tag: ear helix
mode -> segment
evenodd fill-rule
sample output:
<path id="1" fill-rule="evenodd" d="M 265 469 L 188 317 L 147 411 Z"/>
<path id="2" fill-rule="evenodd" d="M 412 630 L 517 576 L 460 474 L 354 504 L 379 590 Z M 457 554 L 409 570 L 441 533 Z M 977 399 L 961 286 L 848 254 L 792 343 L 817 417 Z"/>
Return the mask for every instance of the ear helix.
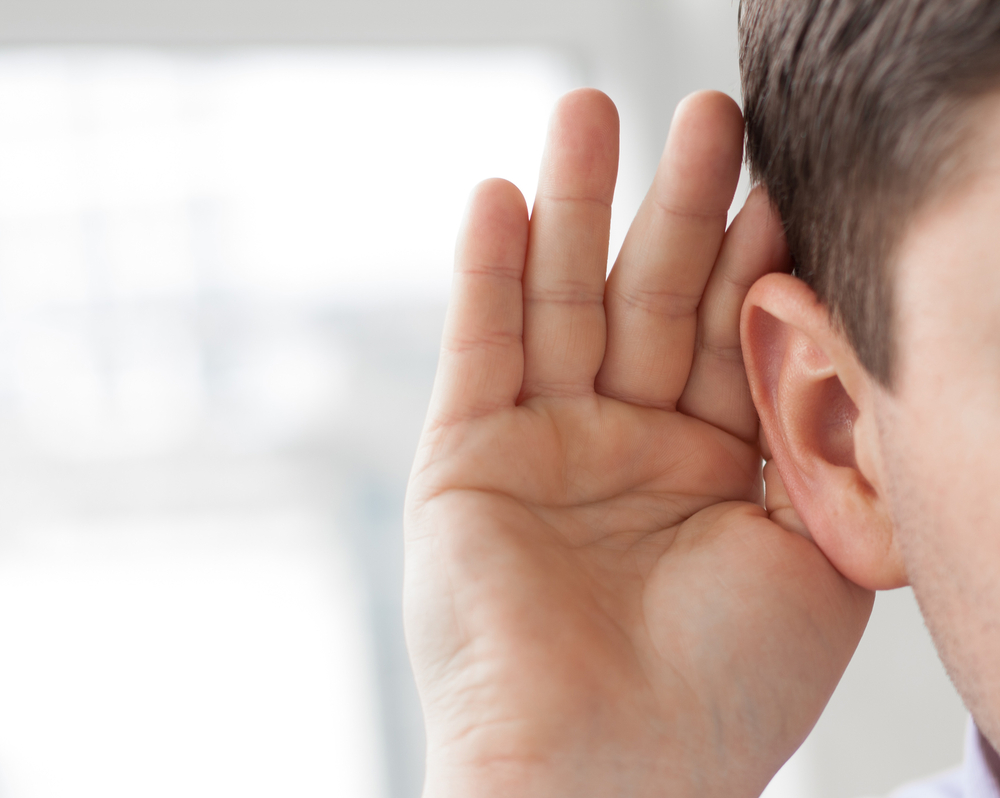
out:
<path id="1" fill-rule="evenodd" d="M 876 426 L 858 423 L 873 410 L 864 391 L 855 397 L 849 392 L 865 385 L 865 372 L 811 290 L 798 279 L 785 274 L 769 274 L 753 285 L 744 305 L 741 332 L 747 375 L 766 439 L 792 505 L 820 549 L 845 576 L 866 588 L 877 589 L 900 586 L 906 581 L 885 501 L 860 468 L 856 446 L 875 447 L 878 442 L 865 439 Z"/>

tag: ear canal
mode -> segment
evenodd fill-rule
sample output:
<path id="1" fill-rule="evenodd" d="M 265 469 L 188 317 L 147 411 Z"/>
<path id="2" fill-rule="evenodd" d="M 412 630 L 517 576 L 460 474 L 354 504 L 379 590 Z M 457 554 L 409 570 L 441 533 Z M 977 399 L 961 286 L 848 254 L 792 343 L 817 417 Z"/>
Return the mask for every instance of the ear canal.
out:
<path id="1" fill-rule="evenodd" d="M 788 498 L 813 540 L 841 573 L 864 588 L 883 589 L 907 583 L 886 504 L 868 475 L 859 468 L 858 444 L 869 450 L 879 442 L 866 439 L 876 425 L 863 422 L 874 412 L 865 371 L 811 290 L 802 281 L 785 274 L 770 274 L 754 284 L 744 305 L 741 332 L 748 379 L 772 458 Z"/>

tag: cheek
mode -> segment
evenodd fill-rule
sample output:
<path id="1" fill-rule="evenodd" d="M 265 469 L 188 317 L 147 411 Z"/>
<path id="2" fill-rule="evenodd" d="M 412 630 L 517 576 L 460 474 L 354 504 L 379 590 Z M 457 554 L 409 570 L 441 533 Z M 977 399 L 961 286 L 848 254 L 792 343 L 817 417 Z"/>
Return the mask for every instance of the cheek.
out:
<path id="1" fill-rule="evenodd" d="M 1000 525 L 1000 399 L 1000 328 L 993 321 L 1000 300 L 983 280 L 977 293 L 971 297 L 955 289 L 957 275 L 941 269 L 915 269 L 900 283 L 899 380 L 894 397 L 887 402 L 891 440 L 885 450 L 897 487 L 900 542 L 907 555 L 916 558 L 917 578 L 931 555 L 963 571 L 985 567 L 988 554 L 992 563 L 1000 565 L 1000 536 L 993 531 Z M 962 287 L 972 284 L 969 280 L 957 280 Z M 918 531 L 934 528 L 933 534 Z"/>
<path id="2" fill-rule="evenodd" d="M 939 358 L 948 364 L 938 369 L 929 368 L 934 351 L 926 351 L 925 368 L 917 369 L 902 388 L 886 451 L 894 485 L 892 502 L 900 523 L 900 541 L 906 553 L 922 560 L 929 556 L 963 572 L 984 569 L 989 565 L 1000 565 L 1000 491 L 997 484 L 1000 473 L 1000 382 L 987 378 L 982 370 L 954 355 Z M 924 562 L 914 562 L 914 567 L 923 568 Z"/>
<path id="3" fill-rule="evenodd" d="M 1000 490 L 1000 255 L 995 244 L 996 221 L 1000 216 L 1000 185 L 991 166 L 970 186 L 947 196 L 914 221 L 902 248 L 895 275 L 899 380 L 893 397 L 887 399 L 883 449 L 889 497 L 897 522 L 897 537 L 912 585 L 941 656 L 981 729 L 995 742 L 1000 740 L 1000 651 Z M 998 148 L 989 146 L 990 164 Z"/>
<path id="4" fill-rule="evenodd" d="M 1000 613 L 1000 495 L 1000 380 L 992 378 L 984 367 L 969 362 L 961 351 L 947 352 L 928 342 L 920 363 L 909 369 L 882 427 L 889 497 L 897 524 L 897 536 L 913 588 L 946 667 L 984 731 L 1000 721 L 1000 673 L 994 664 L 1000 659 L 1000 637 L 996 633 L 996 620 Z"/>

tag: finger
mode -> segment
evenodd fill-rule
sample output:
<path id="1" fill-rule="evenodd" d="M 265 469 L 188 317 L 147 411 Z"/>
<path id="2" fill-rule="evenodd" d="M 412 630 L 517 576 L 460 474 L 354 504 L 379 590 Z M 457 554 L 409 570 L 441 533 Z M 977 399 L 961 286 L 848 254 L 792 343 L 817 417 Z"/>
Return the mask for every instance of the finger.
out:
<path id="1" fill-rule="evenodd" d="M 725 237 L 719 257 L 708 283 L 699 309 L 695 353 L 689 379 L 678 404 L 679 410 L 723 429 L 749 442 L 756 440 L 758 423 L 744 367 L 739 332 L 740 312 L 748 290 L 757 279 L 770 272 L 790 269 L 791 264 L 780 220 L 763 189 L 753 191 Z"/>
<path id="2" fill-rule="evenodd" d="M 779 473 L 763 429 L 759 433 L 759 447 L 764 460 L 763 477 L 765 488 L 765 498 L 764 505 L 770 519 L 788 531 L 801 535 L 811 541 L 812 537 L 801 518 L 795 510 Z"/>
<path id="3" fill-rule="evenodd" d="M 458 240 L 451 298 L 446 319 L 439 365 L 432 398 L 430 417 L 437 424 L 469 418 L 515 403 L 522 381 L 522 295 L 521 282 L 528 240 L 528 215 L 524 198 L 514 185 L 502 179 L 483 181 L 473 192 Z"/>
<path id="4" fill-rule="evenodd" d="M 766 509 L 771 520 L 786 530 L 801 535 L 812 542 L 813 538 L 798 513 L 793 506 L 774 463 L 769 461 L 764 467 L 764 477 L 766 485 Z"/>
<path id="5" fill-rule="evenodd" d="M 698 306 L 725 233 L 727 215 L 739 177 L 744 126 L 739 108 L 732 99 L 718 92 L 701 92 L 687 98 L 677 108 L 668 141 L 653 184 L 630 229 L 608 283 L 605 298 L 608 331 L 605 355 L 597 380 L 598 392 L 640 405 L 672 409 L 683 391 L 692 361 Z"/>
<path id="6" fill-rule="evenodd" d="M 618 115 L 612 101 L 599 91 L 584 88 L 566 95 L 557 106 L 550 128 L 530 225 L 530 236 L 524 280 L 524 383 L 521 393 L 522 400 L 540 394 L 570 395 L 591 391 L 603 354 L 605 335 L 603 299 L 607 265 L 611 207 L 618 166 Z"/>

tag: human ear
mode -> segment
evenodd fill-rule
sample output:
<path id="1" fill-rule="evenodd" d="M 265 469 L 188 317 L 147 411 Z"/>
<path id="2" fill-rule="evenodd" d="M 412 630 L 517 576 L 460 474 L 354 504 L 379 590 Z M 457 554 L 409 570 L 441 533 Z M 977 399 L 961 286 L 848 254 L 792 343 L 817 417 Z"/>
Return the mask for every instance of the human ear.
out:
<path id="1" fill-rule="evenodd" d="M 866 589 L 890 589 L 908 583 L 885 496 L 881 454 L 874 407 L 878 387 L 858 360 L 842 332 L 832 322 L 828 312 L 805 282 L 785 273 L 772 273 L 755 282 L 744 303 L 741 320 L 741 337 L 747 376 L 767 444 L 790 501 L 818 547 L 844 576 Z"/>

